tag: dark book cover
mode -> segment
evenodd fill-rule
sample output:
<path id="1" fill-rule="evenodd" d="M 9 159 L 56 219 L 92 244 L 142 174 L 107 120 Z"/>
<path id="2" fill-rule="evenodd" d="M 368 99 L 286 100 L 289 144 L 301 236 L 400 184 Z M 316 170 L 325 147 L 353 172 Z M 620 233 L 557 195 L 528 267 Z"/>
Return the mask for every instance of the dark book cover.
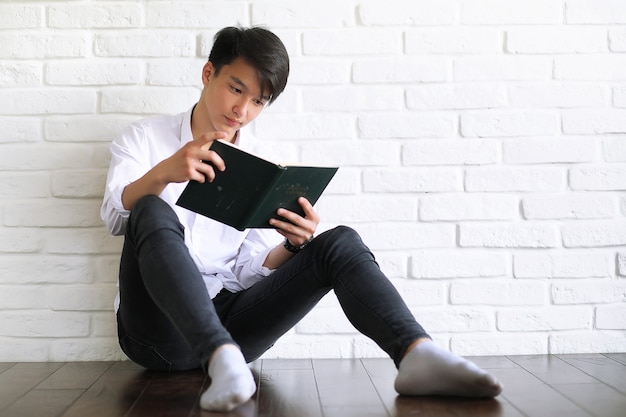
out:
<path id="1" fill-rule="evenodd" d="M 225 163 L 225 171 L 216 171 L 215 179 L 211 182 L 200 183 L 195 181 L 190 181 L 179 198 L 176 204 L 200 214 L 241 230 L 248 228 L 271 228 L 269 218 L 279 218 L 276 213 L 277 208 L 284 208 L 304 216 L 304 214 L 296 199 L 301 196 L 307 198 L 314 205 L 337 171 L 338 167 L 323 167 L 290 165 L 282 166 L 249 153 L 223 141 L 214 141 L 210 149 L 218 153 Z"/>

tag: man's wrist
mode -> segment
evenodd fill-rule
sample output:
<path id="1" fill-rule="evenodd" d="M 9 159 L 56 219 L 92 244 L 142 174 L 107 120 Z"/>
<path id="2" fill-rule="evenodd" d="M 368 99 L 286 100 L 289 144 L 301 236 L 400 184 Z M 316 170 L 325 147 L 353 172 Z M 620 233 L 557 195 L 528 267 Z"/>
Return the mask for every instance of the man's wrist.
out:
<path id="1" fill-rule="evenodd" d="M 313 240 L 313 236 L 310 237 L 310 238 L 305 241 L 300 245 L 293 245 L 286 237 L 283 243 L 283 247 L 288 251 L 292 253 L 297 253 L 303 249 Z"/>

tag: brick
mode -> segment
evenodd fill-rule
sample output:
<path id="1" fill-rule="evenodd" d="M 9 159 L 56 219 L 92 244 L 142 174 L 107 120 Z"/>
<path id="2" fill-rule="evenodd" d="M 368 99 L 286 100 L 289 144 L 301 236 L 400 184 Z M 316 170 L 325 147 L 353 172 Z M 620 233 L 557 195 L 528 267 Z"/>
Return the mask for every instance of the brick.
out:
<path id="1" fill-rule="evenodd" d="M 617 258 L 617 270 L 619 275 L 622 276 L 626 276 L 626 253 L 618 253 Z"/>
<path id="2" fill-rule="evenodd" d="M 571 222 L 562 224 L 561 231 L 564 247 L 598 247 L 626 245 L 626 222 L 618 220 L 591 220 L 580 223 L 578 222 Z"/>
<path id="3" fill-rule="evenodd" d="M 95 60 L 87 62 L 57 62 L 51 63 L 46 66 L 46 80 L 48 84 L 55 85 L 73 85 L 77 86 L 96 85 L 133 84 L 139 83 L 141 78 L 142 66 L 140 62 L 124 61 L 107 61 Z"/>
<path id="4" fill-rule="evenodd" d="M 579 190 L 624 190 L 626 186 L 623 176 L 626 171 L 620 167 L 616 167 L 614 168 L 609 166 L 608 168 L 592 167 L 586 168 L 582 168 L 570 171 L 570 182 L 572 189 Z"/>
<path id="5" fill-rule="evenodd" d="M 500 108 L 506 106 L 506 99 L 505 90 L 502 85 L 498 84 L 485 83 L 473 84 L 424 85 L 406 88 L 407 107 L 412 110 L 434 110 L 496 108 Z"/>
<path id="6" fill-rule="evenodd" d="M 96 103 L 97 95 L 95 91 L 81 89 L 67 90 L 63 89 L 49 88 L 51 89 L 27 90 L 10 90 L 4 94 L 3 100 L 0 103 L 0 113 L 7 115 L 36 115 L 59 114 L 77 114 L 92 113 L 96 111 Z"/>
<path id="7" fill-rule="evenodd" d="M 251 7 L 252 24 L 260 24 L 277 27 L 303 28 L 332 27 L 342 28 L 348 26 L 353 26 L 355 23 L 354 6 L 348 3 L 323 1 L 319 2 L 304 2 L 274 1 L 270 2 L 253 3 Z M 227 19 L 233 19 L 229 15 Z M 332 12 L 328 11 L 332 8 Z"/>
<path id="8" fill-rule="evenodd" d="M 329 56 L 362 55 L 399 54 L 402 52 L 402 31 L 386 30 L 358 29 L 343 29 L 339 38 L 336 31 L 326 30 L 312 30 L 303 32 L 302 42 L 303 54 L 306 56 Z"/>
<path id="9" fill-rule="evenodd" d="M 102 170 L 87 170 L 83 171 L 74 171 L 56 172 L 51 175 L 51 188 L 53 196 L 59 198 L 102 198 L 104 193 L 106 175 L 106 171 Z"/>
<path id="10" fill-rule="evenodd" d="M 351 81 L 351 73 L 353 64 L 350 60 L 337 58 L 330 61 L 325 59 L 305 58 L 296 56 L 290 58 L 290 64 L 289 85 L 325 85 L 346 84 Z M 358 63 L 354 63 L 355 69 Z"/>
<path id="11" fill-rule="evenodd" d="M 428 61 L 421 58 L 401 56 L 403 57 L 379 58 L 358 60 L 354 62 L 352 72 L 353 82 L 358 83 L 407 83 L 430 82 L 442 82 L 447 80 L 448 69 L 450 65 L 450 60 L 446 58 L 434 57 L 429 57 Z"/>
<path id="12" fill-rule="evenodd" d="M 44 123 L 44 134 L 46 141 L 53 142 L 105 142 L 109 143 L 113 139 L 128 125 L 132 122 L 137 119 L 137 116 L 106 115 L 96 114 L 95 115 L 79 116 L 73 116 L 69 124 L 67 117 L 47 117 Z"/>
<path id="13" fill-rule="evenodd" d="M 499 333 L 500 332 L 476 335 L 453 335 L 451 339 L 451 350 L 458 355 L 465 356 L 490 355 L 500 355 L 504 352 L 510 352 L 511 355 L 536 355 L 548 353 L 548 340 L 545 335 L 527 334 L 517 333 L 513 334 Z"/>
<path id="14" fill-rule="evenodd" d="M 609 105 L 611 95 L 609 91 L 605 86 L 597 84 L 553 83 L 527 83 L 514 85 L 507 87 L 509 102 L 511 106 L 517 108 L 551 108 L 602 107 Z"/>
<path id="15" fill-rule="evenodd" d="M 405 253 L 389 252 L 380 252 L 376 254 L 376 260 L 379 265 L 382 272 L 389 278 L 396 278 L 400 277 L 402 279 L 397 279 L 400 283 L 404 283 L 407 280 L 403 279 L 407 276 L 408 257 Z"/>
<path id="16" fill-rule="evenodd" d="M 85 286 L 71 285 L 57 286 L 51 287 L 49 291 L 50 304 L 50 308 L 55 311 L 87 311 L 112 310 L 113 301 L 117 292 L 116 286 L 112 285 L 101 285 L 95 286 L 92 284 Z"/>
<path id="17" fill-rule="evenodd" d="M 100 283 L 117 283 L 119 273 L 120 257 L 119 253 L 115 254 L 102 256 L 100 254 L 92 259 L 95 266 L 93 274 L 93 282 Z"/>
<path id="18" fill-rule="evenodd" d="M 43 65 L 39 63 L 5 62 L 7 63 L 0 63 L 0 86 L 13 87 L 24 87 L 41 85 L 43 77 L 42 76 L 43 71 L 42 70 Z"/>
<path id="19" fill-rule="evenodd" d="M 99 272 L 93 270 L 93 261 L 86 257 L 64 256 L 59 256 L 44 254 L 27 254 L 25 250 L 19 250 L 18 246 L 18 252 L 12 255 L 2 254 L 2 263 L 3 267 L 0 271 L 0 282 L 7 284 L 69 284 L 88 283 L 93 282 L 95 274 Z M 0 231 L 0 237 L 5 238 Z M 19 242 L 16 240 L 8 242 Z M 2 252 L 8 252 L 3 249 Z"/>
<path id="20" fill-rule="evenodd" d="M 421 165 L 484 165 L 497 163 L 499 159 L 499 143 L 492 140 L 423 140 L 409 142 L 402 147 L 402 161 L 404 166 Z"/>
<path id="21" fill-rule="evenodd" d="M 413 222 L 398 222 L 394 223 L 368 223 L 359 225 L 358 230 L 364 241 L 373 250 L 389 250 L 455 247 L 455 242 L 456 234 L 454 225 L 442 224 L 437 225 L 431 224 L 417 224 Z"/>
<path id="22" fill-rule="evenodd" d="M 273 347 L 262 355 L 261 359 L 286 358 L 286 357 L 296 359 L 301 358 L 305 359 L 316 358 L 350 358 L 353 354 L 353 336 L 349 335 L 290 335 L 289 334 L 280 338 L 273 346 Z"/>
<path id="23" fill-rule="evenodd" d="M 522 81 L 548 80 L 552 79 L 553 64 L 551 58 L 546 56 L 495 55 L 493 56 L 456 56 L 453 63 L 453 72 L 455 81 Z"/>
<path id="24" fill-rule="evenodd" d="M 556 56 L 554 59 L 554 78 L 557 80 L 574 80 L 587 81 L 592 80 L 596 81 L 607 80 L 622 80 L 626 79 L 623 69 L 626 62 L 626 57 L 622 55 L 594 55 L 594 59 L 589 59 L 587 55 L 581 54 L 579 55 L 570 55 Z"/>
<path id="25" fill-rule="evenodd" d="M 25 285 L 16 286 L 14 285 L 0 285 L 0 305 L 2 306 L 2 310 L 12 310 L 39 309 L 48 307 L 48 292 L 47 288 L 43 286 Z"/>
<path id="26" fill-rule="evenodd" d="M 497 25 L 510 24 L 558 24 L 562 22 L 562 16 L 563 12 L 560 2 L 552 1 L 532 0 L 521 3 L 510 1 L 488 0 L 472 0 L 463 2 L 462 1 L 461 18 L 462 23 L 467 24 Z"/>
<path id="27" fill-rule="evenodd" d="M 581 330 L 586 329 L 591 330 L 593 323 L 593 308 L 589 306 L 585 307 L 545 307 L 529 309 L 527 308 L 519 308 L 502 310 L 497 312 L 497 327 L 499 331 L 510 332 L 528 332 L 562 330 Z"/>
<path id="28" fill-rule="evenodd" d="M 470 220 L 512 220 L 519 217 L 519 201 L 516 197 L 505 195 L 479 194 L 455 194 L 451 195 L 427 195 L 420 198 L 419 215 L 420 220 L 425 221 L 447 221 Z"/>
<path id="29" fill-rule="evenodd" d="M 25 361 L 34 362 L 45 362 L 49 360 L 48 349 L 48 344 L 41 344 L 41 340 L 37 339 L 21 339 L 11 338 L 9 339 L 3 339 L 3 343 L 0 343 L 0 357 L 6 362 L 21 362 Z"/>
<path id="30" fill-rule="evenodd" d="M 344 167 L 357 166 L 361 167 L 374 166 L 386 166 L 395 162 L 399 164 L 400 147 L 400 143 L 392 143 L 376 140 L 358 141 L 333 141 L 328 143 L 320 142 L 304 142 L 300 148 L 301 152 L 307 164 L 324 165 L 335 165 L 341 167 L 340 172 Z"/>
<path id="31" fill-rule="evenodd" d="M 14 204 L 5 204 L 4 213 L 4 224 L 8 226 L 35 227 L 88 227 L 101 226 L 102 222 L 99 212 L 101 202 L 96 200 L 88 201 L 70 201 L 47 199 L 42 201 L 34 201 L 32 205 L 24 205 L 22 202 Z"/>
<path id="32" fill-rule="evenodd" d="M 368 192 L 447 192 L 460 191 L 463 189 L 462 180 L 462 172 L 456 169 L 435 167 L 433 168 L 412 168 L 390 169 L 383 168 L 377 169 L 368 169 L 363 172 L 363 191 Z"/>
<path id="33" fill-rule="evenodd" d="M 224 3 L 217 6 L 213 3 L 209 2 L 171 1 L 147 2 L 145 6 L 146 22 L 146 26 L 160 28 L 220 28 L 224 26 L 224 22 L 238 22 L 243 25 L 248 25 L 248 8 L 246 4 L 237 2 L 229 3 Z"/>
<path id="34" fill-rule="evenodd" d="M 108 311 L 99 313 L 97 312 L 91 314 L 91 331 L 90 336 L 98 338 L 99 337 L 116 338 L 118 333 L 117 332 L 117 323 L 115 315 Z"/>
<path id="35" fill-rule="evenodd" d="M 48 26 L 55 28 L 124 28 L 137 27 L 141 26 L 143 13 L 139 4 L 129 4 L 126 2 L 113 2 L 115 3 L 84 4 L 65 4 L 51 5 L 47 7 L 48 19 Z"/>
<path id="36" fill-rule="evenodd" d="M 626 344 L 626 334 L 622 331 L 580 331 L 569 333 L 557 333 L 549 335 L 549 345 L 550 353 L 555 354 L 574 354 L 578 353 L 583 354 L 591 352 L 598 353 L 607 353 L 620 352 Z"/>
<path id="37" fill-rule="evenodd" d="M 43 8 L 36 5 L 16 5 L 6 4 L 4 5 L 0 5 L 0 28 L 5 29 L 15 29 L 38 28 L 42 26 L 43 20 Z"/>
<path id="38" fill-rule="evenodd" d="M 525 219 L 580 219 L 611 218 L 616 216 L 618 212 L 618 207 L 616 199 L 614 197 L 602 195 L 582 195 L 547 196 L 528 197 L 522 200 L 522 211 Z"/>
<path id="39" fill-rule="evenodd" d="M 0 199 L 6 203 L 9 199 L 38 198 L 48 197 L 50 194 L 50 187 L 47 173 L 35 173 L 0 173 Z"/>
<path id="40" fill-rule="evenodd" d="M 564 139 L 552 138 L 529 138 L 520 140 L 514 139 L 504 141 L 502 145 L 503 161 L 509 164 L 533 164 L 590 162 L 595 160 L 597 152 L 597 145 L 596 141 L 585 138 L 568 138 Z"/>
<path id="41" fill-rule="evenodd" d="M 611 280 L 576 280 L 578 281 L 563 282 L 559 281 L 552 284 L 551 293 L 553 304 L 589 304 L 596 303 L 600 304 L 617 303 L 623 303 L 626 299 L 626 282 Z"/>
<path id="42" fill-rule="evenodd" d="M 596 328 L 606 330 L 622 330 L 626 328 L 626 305 L 622 304 L 621 305 L 605 306 L 598 306 L 596 309 Z"/>
<path id="43" fill-rule="evenodd" d="M 189 57 L 195 55 L 195 43 L 192 35 L 188 32 L 138 31 L 140 32 L 133 32 L 98 33 L 94 35 L 94 55 L 101 57 L 129 57 L 133 58 L 144 57 Z"/>
<path id="44" fill-rule="evenodd" d="M 626 88 L 624 87 L 616 87 L 613 91 L 613 98 L 614 106 L 617 107 L 622 108 L 626 107 Z"/>
<path id="45" fill-rule="evenodd" d="M 506 51 L 515 54 L 521 53 L 536 54 L 587 53 L 595 53 L 606 52 L 607 48 L 606 29 L 593 27 L 542 26 L 532 26 L 520 28 L 511 28 L 506 31 Z"/>
<path id="46" fill-rule="evenodd" d="M 297 334 L 351 334 L 358 333 L 352 324 L 348 321 L 341 307 L 327 308 L 316 308 L 311 312 L 295 326 Z"/>
<path id="47" fill-rule="evenodd" d="M 74 254 L 92 255 L 97 254 L 117 254 L 121 253 L 123 240 L 112 236 L 103 228 L 91 229 L 87 228 L 73 229 L 61 229 L 48 233 L 48 237 L 45 248 L 50 254 L 63 254 L 67 255 Z M 54 234 L 54 239 L 50 238 L 50 234 Z"/>
<path id="48" fill-rule="evenodd" d="M 41 233 L 39 230 L 30 228 L 0 228 L 0 253 L 30 253 L 39 252 L 43 246 Z"/>
<path id="49" fill-rule="evenodd" d="M 475 192 L 511 192 L 515 191 L 522 192 L 553 192 L 562 191 L 566 187 L 565 174 L 560 168 L 531 167 L 516 168 L 518 167 L 506 168 L 500 168 L 482 167 L 474 169 L 467 169 L 465 175 L 465 187 L 466 191 Z"/>
<path id="50" fill-rule="evenodd" d="M 426 329 L 431 329 L 437 332 L 450 332 L 454 333 L 463 332 L 486 332 L 495 329 L 495 318 L 492 311 L 481 309 L 462 307 L 452 307 L 446 306 L 437 308 L 430 307 L 426 308 L 418 308 L 410 309 L 421 325 Z"/>
<path id="51" fill-rule="evenodd" d="M 41 121 L 35 117 L 0 117 L 0 126 L 2 126 L 2 130 L 0 133 L 0 144 L 4 143 L 25 142 L 35 142 L 42 139 Z"/>
<path id="52" fill-rule="evenodd" d="M 501 277 L 507 275 L 507 260 L 505 256 L 495 253 L 489 253 L 470 250 L 440 250 L 436 251 L 431 250 L 412 253 L 410 259 L 410 276 L 413 278 L 436 279 L 447 278 L 474 278 Z"/>
<path id="53" fill-rule="evenodd" d="M 36 146 L 21 145 L 9 146 L 4 146 L 2 152 L 0 152 L 0 165 L 4 170 L 21 171 L 32 171 L 62 169 L 93 168 L 93 162 L 91 149 L 83 145 L 54 145 L 40 144 Z"/>
<path id="54" fill-rule="evenodd" d="M 185 59 L 176 58 L 178 59 L 164 59 L 152 60 L 147 63 L 146 80 L 146 84 L 152 86 L 193 86 L 197 87 L 201 86 L 201 72 L 206 60 L 205 58 Z"/>
<path id="55" fill-rule="evenodd" d="M 452 29 L 430 28 L 408 30 L 405 32 L 406 54 L 411 55 L 434 54 L 496 54 L 501 52 L 503 48 L 503 36 L 501 32 L 497 30 L 489 28 L 464 28 L 460 29 L 456 28 Z"/>
<path id="56" fill-rule="evenodd" d="M 593 253 L 576 251 L 572 252 L 562 252 L 558 251 L 552 251 L 535 253 L 533 252 L 523 252 L 515 253 L 513 259 L 513 264 L 514 276 L 517 278 L 610 278 L 614 271 L 614 267 L 613 258 L 610 253 Z"/>
<path id="57" fill-rule="evenodd" d="M 53 312 L 42 310 L 38 311 L 6 311 L 0 312 L 0 336 L 27 337 L 68 337 L 87 336 L 89 333 L 89 315 L 80 313 Z"/>
<path id="58" fill-rule="evenodd" d="M 87 52 L 87 41 L 85 35 L 81 34 L 48 34 L 28 33 L 17 34 L 7 33 L 0 33 L 0 58 L 5 59 L 30 59 L 53 58 L 72 58 L 85 57 Z"/>
<path id="59" fill-rule="evenodd" d="M 626 23 L 626 4 L 618 0 L 571 0 L 566 2 L 565 13 L 566 22 L 570 24 L 611 24 Z"/>
<path id="60" fill-rule="evenodd" d="M 450 25 L 458 23 L 459 7 L 457 2 L 449 0 L 439 1 L 436 8 L 430 2 L 421 0 L 414 1 L 408 2 L 399 1 L 377 2 L 366 2 L 359 5 L 357 9 L 359 20 L 363 25 L 370 26 L 415 26 L 424 25 L 429 26 Z"/>
<path id="61" fill-rule="evenodd" d="M 58 362 L 78 362 L 115 361 L 128 360 L 125 354 L 121 351 L 117 337 L 99 337 L 59 339 L 50 343 L 50 360 Z"/>
<path id="62" fill-rule="evenodd" d="M 454 136 L 455 123 L 455 119 L 452 115 L 444 113 L 436 113 L 425 115 L 417 112 L 405 113 L 386 113 L 364 114 L 358 117 L 358 126 L 359 136 L 365 138 L 434 138 Z"/>
<path id="63" fill-rule="evenodd" d="M 461 224 L 459 227 L 459 246 L 464 247 L 518 248 L 550 248 L 557 246 L 557 231 L 555 226 L 551 224 L 526 222 L 520 223 L 515 223 L 495 222 L 493 223 L 473 223 Z"/>
<path id="64" fill-rule="evenodd" d="M 462 304 L 479 305 L 485 304 L 489 305 L 508 306 L 538 306 L 545 305 L 548 300 L 548 288 L 544 282 L 536 281 L 502 281 L 484 280 L 459 280 L 451 283 L 450 292 L 450 300 L 452 304 L 458 305 Z"/>
<path id="65" fill-rule="evenodd" d="M 461 114 L 460 122 L 462 135 L 466 137 L 500 137 L 525 136 L 556 135 L 559 131 L 559 118 L 556 113 L 549 111 L 537 111 L 522 110 L 518 111 L 488 111 L 483 112 L 479 111 Z"/>
<path id="66" fill-rule="evenodd" d="M 622 29 L 616 29 L 614 30 L 609 30 L 609 47 L 610 51 L 615 52 L 622 52 L 626 51 L 626 30 Z"/>
<path id="67" fill-rule="evenodd" d="M 351 115 L 335 114 L 325 114 L 315 115 L 305 114 L 295 115 L 273 114 L 266 114 L 255 120 L 255 134 L 259 139 L 280 140 L 294 140 L 303 141 L 309 139 L 344 139 L 354 137 L 353 118 Z"/>
<path id="68" fill-rule="evenodd" d="M 563 111 L 562 120 L 563 132 L 567 134 L 594 134 L 623 133 L 626 129 L 626 110 L 618 109 L 612 109 L 596 110 L 592 109 L 590 110 L 579 110 Z"/>
<path id="69" fill-rule="evenodd" d="M 357 197 L 329 196 L 322 200 L 316 205 L 320 211 L 324 210 L 326 213 L 324 220 L 330 222 L 374 222 L 397 221 L 417 221 L 417 198 L 401 196 L 370 195 Z M 390 210 L 390 205 L 393 205 L 394 209 Z"/>
<path id="70" fill-rule="evenodd" d="M 186 110 L 198 100 L 199 92 L 196 88 L 183 87 L 177 88 L 171 87 L 145 87 L 143 88 L 112 88 L 102 92 L 100 98 L 100 112 L 107 113 L 170 114 L 178 113 Z"/>
<path id="71" fill-rule="evenodd" d="M 608 162 L 626 162 L 626 141 L 622 138 L 607 138 L 603 140 L 602 146 L 603 150 L 604 160 Z"/>
<path id="72" fill-rule="evenodd" d="M 315 87 L 302 89 L 303 110 L 307 112 L 344 112 L 367 111 L 403 110 L 404 106 L 404 89 L 400 87 L 359 87 L 348 86 L 344 87 Z"/>
<path id="73" fill-rule="evenodd" d="M 446 283 L 421 280 L 396 279 L 391 281 L 398 290 L 405 303 L 410 307 L 429 306 L 445 305 L 447 301 L 447 288 Z M 376 259 L 379 259 L 378 254 Z"/>

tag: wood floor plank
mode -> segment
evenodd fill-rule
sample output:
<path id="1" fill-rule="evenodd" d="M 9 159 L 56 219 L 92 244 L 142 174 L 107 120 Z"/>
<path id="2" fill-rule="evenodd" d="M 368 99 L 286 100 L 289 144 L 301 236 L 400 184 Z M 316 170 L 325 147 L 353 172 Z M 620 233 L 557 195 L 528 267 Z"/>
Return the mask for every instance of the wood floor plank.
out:
<path id="1" fill-rule="evenodd" d="M 491 370 L 495 377 L 499 379 L 504 385 L 504 389 L 501 395 L 504 399 L 511 403 L 514 407 L 528 417 L 562 416 L 573 417 L 588 417 L 591 415 L 576 404 L 524 369 L 495 369 Z"/>
<path id="2" fill-rule="evenodd" d="M 621 363 L 625 365 L 626 365 L 626 353 L 609 353 L 607 354 L 602 354 L 605 356 Z"/>
<path id="3" fill-rule="evenodd" d="M 71 362 L 65 364 L 43 381 L 37 385 L 36 389 L 87 389 L 109 369 L 114 364 L 111 362 Z"/>
<path id="4" fill-rule="evenodd" d="M 561 384 L 565 383 L 580 384 L 589 384 L 598 383 L 597 379 L 590 376 L 586 373 L 557 357 L 552 355 L 528 355 L 524 356 L 515 356 L 509 357 L 512 361 L 544 382 L 548 384 Z"/>
<path id="5" fill-rule="evenodd" d="M 313 367 L 323 410 L 332 413 L 338 407 L 343 407 L 343 416 L 358 416 L 362 407 L 366 407 L 381 416 L 388 415 L 386 409 L 361 361 L 357 359 L 345 359 L 340 361 L 329 359 L 314 359 Z"/>
<path id="6" fill-rule="evenodd" d="M 165 373 L 154 373 L 154 376 L 126 416 L 130 417 L 173 417 L 188 416 L 198 405 L 198 401 L 207 376 L 202 370 L 194 370 L 192 371 Z"/>
<path id="7" fill-rule="evenodd" d="M 626 366 L 608 357 L 598 354 L 589 354 L 585 355 L 557 355 L 568 363 L 590 375 L 600 381 L 614 388 L 622 393 L 626 393 Z"/>
<path id="8" fill-rule="evenodd" d="M 78 397 L 85 392 L 81 389 L 33 389 L 6 408 L 0 412 L 0 417 L 59 417 Z"/>
<path id="9" fill-rule="evenodd" d="M 135 365 L 128 362 L 117 362 L 106 371 L 84 394 L 68 407 L 62 417 L 84 417 L 88 416 L 107 417 L 116 417 L 125 416 L 133 406 L 154 376 L 154 373 L 150 373 Z"/>
<path id="10" fill-rule="evenodd" d="M 14 366 L 17 363 L 11 362 L 0 362 L 0 373 L 1 373 L 10 368 Z"/>
<path id="11" fill-rule="evenodd" d="M 304 417 L 322 417 L 322 411 L 315 376 L 312 369 L 266 369 L 264 364 L 260 378 L 260 386 L 257 397 L 258 417 L 289 417 L 293 416 Z"/>
<path id="12" fill-rule="evenodd" d="M 554 388 L 585 409 L 591 414 L 598 417 L 624 417 L 626 414 L 626 396 L 620 393 L 607 385 L 600 383 L 594 384 L 571 384 L 555 385 Z"/>
<path id="13" fill-rule="evenodd" d="M 4 409 L 17 400 L 48 377 L 64 364 L 62 363 L 18 363 L 0 374 L 0 387 L 3 387 L 0 391 L 0 410 Z"/>

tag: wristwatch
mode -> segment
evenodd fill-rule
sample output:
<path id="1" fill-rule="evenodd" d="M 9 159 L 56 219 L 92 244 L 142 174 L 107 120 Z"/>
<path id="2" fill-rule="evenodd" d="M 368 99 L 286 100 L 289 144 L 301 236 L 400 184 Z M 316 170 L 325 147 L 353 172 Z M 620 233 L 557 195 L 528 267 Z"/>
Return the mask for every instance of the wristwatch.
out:
<path id="1" fill-rule="evenodd" d="M 313 240 L 313 236 L 311 236 L 308 240 L 304 241 L 301 245 L 297 246 L 293 245 L 286 237 L 283 243 L 283 247 L 288 251 L 292 253 L 297 253 L 304 248 Z"/>

